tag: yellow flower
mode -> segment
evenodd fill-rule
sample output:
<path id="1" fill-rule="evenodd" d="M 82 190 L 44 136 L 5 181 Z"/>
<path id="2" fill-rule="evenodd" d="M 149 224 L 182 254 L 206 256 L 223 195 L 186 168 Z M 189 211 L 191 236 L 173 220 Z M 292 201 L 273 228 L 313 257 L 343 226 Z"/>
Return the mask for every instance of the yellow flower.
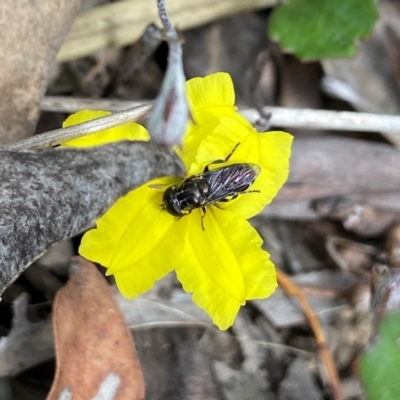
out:
<path id="1" fill-rule="evenodd" d="M 138 141 L 148 141 L 150 138 L 149 134 L 144 127 L 136 123 L 126 123 L 126 124 L 74 139 L 66 141 L 61 144 L 61 147 L 90 147 L 123 140 Z M 105 111 L 83 110 L 69 116 L 63 123 L 63 127 L 67 127 L 102 117 L 112 114 L 111 112 Z"/>
<path id="2" fill-rule="evenodd" d="M 207 206 L 202 228 L 202 209 L 197 209 L 179 219 L 171 215 L 162 207 L 165 188 L 183 182 L 178 177 L 165 177 L 148 182 L 118 200 L 97 222 L 97 227 L 84 235 L 79 251 L 81 255 L 106 267 L 108 275 L 114 275 L 118 288 L 125 297 L 133 298 L 150 289 L 157 281 L 174 269 L 185 291 L 192 293 L 194 302 L 206 311 L 221 330 L 231 327 L 240 307 L 248 300 L 270 296 L 277 286 L 275 268 L 267 252 L 262 250 L 262 239 L 246 220 L 259 212 L 270 202 L 287 179 L 292 136 L 284 132 L 273 132 L 259 133 L 235 110 L 233 85 L 228 74 L 218 73 L 204 78 L 196 78 L 187 82 L 187 90 L 193 121 L 189 123 L 181 151 L 177 150 L 185 164 L 188 172 L 187 176 L 202 173 L 206 166 L 216 160 L 223 159 L 240 143 L 227 163 L 210 165 L 210 170 L 235 163 L 249 163 L 259 165 L 261 171 L 248 193 L 241 193 L 236 199 Z M 115 128 L 112 135 L 107 131 L 87 137 L 91 144 L 98 144 L 97 136 L 107 140 L 114 135 L 114 141 L 127 137 L 129 133 L 123 134 L 129 125 L 130 139 L 139 138 L 145 141 L 147 137 L 140 125 L 132 123 Z M 92 112 L 83 116 L 77 112 L 73 121 L 67 120 L 64 126 L 105 115 Z M 82 145 L 78 139 L 67 142 L 69 146 Z"/>

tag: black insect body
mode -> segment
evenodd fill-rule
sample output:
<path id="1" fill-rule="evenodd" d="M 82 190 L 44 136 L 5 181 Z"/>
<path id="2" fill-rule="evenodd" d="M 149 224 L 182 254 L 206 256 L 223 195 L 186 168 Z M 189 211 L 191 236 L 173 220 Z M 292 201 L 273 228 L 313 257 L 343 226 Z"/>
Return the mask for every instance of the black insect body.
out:
<path id="1" fill-rule="evenodd" d="M 246 190 L 252 185 L 259 174 L 261 168 L 257 165 L 248 163 L 238 163 L 210 170 L 209 166 L 213 164 L 226 162 L 233 153 L 237 146 L 235 148 L 225 160 L 218 160 L 208 165 L 202 173 L 195 175 L 189 177 L 179 184 L 167 188 L 163 195 L 163 208 L 173 216 L 180 217 L 190 214 L 195 209 L 201 208 L 203 212 L 202 219 L 202 227 L 204 218 L 206 211 L 206 206 L 220 202 L 224 202 L 232 200 L 240 194 L 254 192 L 259 192 Z"/>

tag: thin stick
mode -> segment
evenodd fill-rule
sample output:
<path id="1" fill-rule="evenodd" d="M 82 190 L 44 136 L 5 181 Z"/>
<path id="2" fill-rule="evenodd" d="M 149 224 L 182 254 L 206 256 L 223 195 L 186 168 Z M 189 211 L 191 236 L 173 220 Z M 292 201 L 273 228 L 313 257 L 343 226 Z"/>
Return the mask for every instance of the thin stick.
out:
<path id="1" fill-rule="evenodd" d="M 151 104 L 143 104 L 143 105 L 127 110 L 123 111 L 83 123 L 75 125 L 65 128 L 61 128 L 38 135 L 3 147 L 3 149 L 12 150 L 33 149 L 50 147 L 61 143 L 65 141 L 73 139 L 126 123 L 139 120 L 148 116 L 151 109 Z"/>
<path id="2" fill-rule="evenodd" d="M 99 109 L 105 109 L 117 113 L 67 128 L 50 131 L 3 147 L 12 150 L 44 148 L 56 145 L 64 141 L 83 136 L 105 129 L 111 128 L 125 123 L 146 118 L 152 109 L 152 103 L 144 103 L 131 109 L 124 109 L 132 106 L 132 102 L 117 100 L 100 100 L 76 99 L 57 97 L 46 97 L 42 107 L 49 111 L 66 111 L 71 112 L 86 108 Z M 278 107 L 264 107 L 265 112 L 273 113 L 270 122 L 272 127 L 300 128 L 351 131 L 379 132 L 390 132 L 400 134 L 400 116 L 385 115 L 351 112 L 340 112 L 321 110 L 299 109 L 289 109 Z M 256 109 L 247 109 L 239 112 L 253 123 L 260 117 Z"/>
<path id="3" fill-rule="evenodd" d="M 400 116 L 352 112 L 320 110 L 283 108 L 279 107 L 263 107 L 264 111 L 272 114 L 270 122 L 273 126 L 279 126 L 289 128 L 322 129 L 327 130 L 355 131 L 376 132 L 391 132 L 400 134 Z M 254 124 L 259 118 L 259 113 L 254 109 L 241 110 L 241 114 Z"/>
<path id="4" fill-rule="evenodd" d="M 271 124 L 275 126 L 330 130 L 353 131 L 378 132 L 387 132 L 400 133 L 400 116 L 364 113 L 352 112 L 342 112 L 323 110 L 301 109 L 297 109 L 277 107 L 264 107 L 264 111 L 272 113 Z M 121 111 L 144 103 L 119 100 L 93 99 L 75 98 L 58 96 L 58 97 L 46 96 L 42 102 L 42 110 L 52 112 L 75 112 L 85 108 L 107 110 L 113 112 Z M 260 117 L 256 109 L 246 109 L 239 112 L 253 123 Z"/>
<path id="5" fill-rule="evenodd" d="M 147 103 L 145 102 L 107 99 L 78 98 L 63 96 L 46 96 L 42 99 L 41 110 L 47 112 L 70 113 L 74 113 L 78 111 L 86 109 L 95 110 L 104 110 L 112 112 L 117 112 L 140 106 Z"/>
<path id="6" fill-rule="evenodd" d="M 324 333 L 319 321 L 309 303 L 301 288 L 291 281 L 289 277 L 285 273 L 278 269 L 277 270 L 278 283 L 287 294 L 296 297 L 305 315 L 308 320 L 316 341 L 318 351 L 328 384 L 330 387 L 334 400 L 343 400 L 343 397 L 340 386 L 340 382 L 334 361 L 328 347 Z"/>

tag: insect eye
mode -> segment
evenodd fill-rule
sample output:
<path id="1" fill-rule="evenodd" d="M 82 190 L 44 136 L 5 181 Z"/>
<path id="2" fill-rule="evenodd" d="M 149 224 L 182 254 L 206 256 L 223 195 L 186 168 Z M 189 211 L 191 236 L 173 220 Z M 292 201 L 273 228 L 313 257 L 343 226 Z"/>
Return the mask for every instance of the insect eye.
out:
<path id="1" fill-rule="evenodd" d="M 163 195 L 163 208 L 170 214 L 174 216 L 178 217 L 182 216 L 182 211 L 178 200 L 176 194 L 174 187 L 170 187 L 165 190 L 165 191 Z"/>
<path id="2" fill-rule="evenodd" d="M 176 217 L 178 217 L 182 216 L 181 208 L 180 207 L 178 203 L 173 202 L 165 205 L 165 210 L 170 214 Z"/>

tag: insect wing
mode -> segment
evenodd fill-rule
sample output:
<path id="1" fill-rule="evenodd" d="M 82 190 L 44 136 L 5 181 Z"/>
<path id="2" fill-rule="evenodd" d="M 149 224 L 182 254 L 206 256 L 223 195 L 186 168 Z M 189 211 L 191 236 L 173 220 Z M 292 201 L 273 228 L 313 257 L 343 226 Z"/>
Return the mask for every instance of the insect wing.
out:
<path id="1" fill-rule="evenodd" d="M 207 196 L 207 202 L 210 204 L 220 201 L 243 192 L 255 181 L 260 171 L 260 167 L 253 164 L 246 164 L 235 164 L 206 172 L 202 174 L 202 178 L 206 180 L 209 186 L 209 192 Z"/>

